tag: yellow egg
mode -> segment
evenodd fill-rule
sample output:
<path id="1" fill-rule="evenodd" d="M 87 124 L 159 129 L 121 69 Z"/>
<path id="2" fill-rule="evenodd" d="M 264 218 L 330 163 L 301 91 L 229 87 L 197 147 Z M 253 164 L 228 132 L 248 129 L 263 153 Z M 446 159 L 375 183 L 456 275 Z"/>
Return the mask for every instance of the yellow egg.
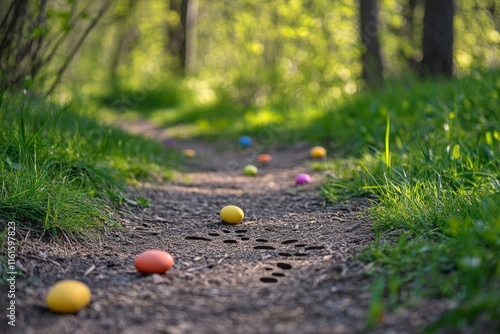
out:
<path id="1" fill-rule="evenodd" d="M 244 217 L 244 213 L 241 208 L 240 208 L 236 206 L 230 205 L 222 208 L 220 212 L 220 216 L 223 221 L 230 224 L 236 224 L 240 223 L 243 219 Z"/>
<path id="2" fill-rule="evenodd" d="M 91 292 L 88 286 L 80 281 L 72 280 L 63 280 L 53 285 L 49 290 L 47 295 L 46 304 L 51 311 L 61 313 L 75 313 L 87 305 L 88 305 L 91 299 Z"/>
<path id="3" fill-rule="evenodd" d="M 196 155 L 197 155 L 195 150 L 191 149 L 186 149 L 182 151 L 182 153 L 185 157 L 192 158 L 196 157 Z"/>
<path id="4" fill-rule="evenodd" d="M 311 157 L 316 158 L 321 158 L 325 157 L 327 153 L 325 148 L 320 146 L 316 146 L 312 148 L 310 152 Z"/>

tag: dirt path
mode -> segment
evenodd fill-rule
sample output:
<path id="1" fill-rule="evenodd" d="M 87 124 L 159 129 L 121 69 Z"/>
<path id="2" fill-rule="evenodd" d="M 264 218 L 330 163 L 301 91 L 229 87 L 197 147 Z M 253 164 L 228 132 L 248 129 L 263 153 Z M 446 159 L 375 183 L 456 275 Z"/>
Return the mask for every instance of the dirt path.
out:
<path id="1" fill-rule="evenodd" d="M 23 277 L 17 281 L 17 323 L 15 332 L 24 333 L 355 333 L 362 332 L 370 296 L 370 280 L 364 277 L 365 266 L 352 258 L 373 239 L 370 222 L 359 215 L 369 205 L 365 199 L 342 204 L 326 203 L 319 195 L 317 187 L 323 175 L 311 171 L 307 164 L 307 146 L 300 145 L 272 151 L 273 163 L 261 167 L 257 177 L 241 176 L 241 167 L 255 158 L 255 151 L 198 142 L 176 144 L 180 147 L 194 147 L 200 155 L 189 163 L 189 173 L 170 184 L 142 184 L 137 192 L 153 202 L 150 208 L 127 207 L 117 213 L 117 220 L 126 228 L 122 231 L 111 230 L 96 242 L 78 244 L 64 240 L 46 241 L 31 237 L 20 246 L 18 267 L 23 271 Z M 88 284 L 92 291 L 92 304 L 75 315 L 52 314 L 44 306 L 45 295 L 49 286 L 61 279 L 78 279 Z M 176 262 L 174 268 L 165 275 L 140 275 L 134 268 L 133 261 L 136 255 L 145 249 L 162 249 L 172 253 Z M 385 319 L 385 325 L 377 330 L 381 333 L 387 330 L 414 332 L 429 320 L 425 315 L 412 316 L 409 312 Z M 228 204 L 239 205 L 245 212 L 244 223 L 234 226 L 221 223 L 218 215 L 219 209 Z M 310 172 L 315 180 L 311 185 L 299 187 L 293 183 L 297 172 Z M 12 331 L 2 320 L 0 332 Z"/>

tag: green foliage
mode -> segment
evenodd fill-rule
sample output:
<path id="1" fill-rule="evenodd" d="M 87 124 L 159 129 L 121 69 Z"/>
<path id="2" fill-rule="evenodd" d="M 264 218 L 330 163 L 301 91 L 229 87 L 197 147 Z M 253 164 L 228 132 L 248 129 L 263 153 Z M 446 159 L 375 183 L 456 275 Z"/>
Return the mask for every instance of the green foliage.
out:
<path id="1" fill-rule="evenodd" d="M 109 199 L 118 204 L 125 200 L 124 191 L 126 180 L 143 179 L 168 175 L 177 155 L 167 151 L 158 144 L 136 136 L 132 136 L 118 129 L 98 123 L 89 113 L 78 112 L 78 107 L 74 105 L 59 106 L 27 95 L 14 95 L 5 97 L 0 107 L 0 126 L 3 130 L 0 135 L 0 213 L 5 218 L 26 222 L 50 231 L 87 232 L 109 220 Z M 141 200 L 142 205 L 146 205 L 147 201 Z"/>
<path id="2" fill-rule="evenodd" d="M 58 1 L 52 0 L 37 2 L 10 0 L 4 0 L 0 5 L 0 91 L 24 88 L 50 94 L 59 82 L 63 74 L 74 57 L 91 30 L 111 5 L 111 0 L 90 0 L 83 3 L 76 1 Z"/>
<path id="3" fill-rule="evenodd" d="M 481 331 L 491 327 L 500 315 L 500 304 L 497 297 L 500 286 L 500 154 L 500 126 L 497 121 L 500 117 L 498 69 L 487 73 L 478 73 L 450 83 L 434 82 L 412 85 L 411 89 L 391 86 L 385 93 L 365 95 L 352 104 L 325 114 L 330 131 L 327 137 L 341 145 L 361 147 L 366 143 L 370 145 L 372 153 L 353 158 L 325 163 L 322 167 L 332 171 L 332 179 L 323 188 L 324 195 L 335 201 L 357 194 L 375 194 L 378 200 L 368 214 L 374 222 L 378 237 L 376 245 L 365 252 L 364 259 L 375 264 L 373 273 L 385 278 L 385 294 L 389 309 L 393 310 L 402 303 L 412 303 L 429 296 L 449 298 L 457 302 L 458 306 L 427 330 L 432 331 L 442 328 L 469 329 Z M 389 113 L 391 121 L 390 132 L 392 167 L 387 169 L 387 121 Z M 362 135 L 358 130 L 363 126 Z M 327 134 L 324 130 L 319 136 Z"/>
<path id="4" fill-rule="evenodd" d="M 360 56 L 362 51 L 359 34 L 357 4 L 355 0 L 337 1 L 322 0 L 260 1 L 200 1 L 197 25 L 197 57 L 191 78 L 218 92 L 222 90 L 233 102 L 245 107 L 294 109 L 304 105 L 323 106 L 362 89 Z M 175 57 L 168 52 L 168 27 L 176 28 L 179 23 L 179 14 L 168 7 L 168 1 L 158 0 L 135 2 L 120 0 L 102 21 L 97 30 L 83 46 L 78 65 L 73 68 L 68 78 L 75 79 L 86 94 L 98 95 L 115 87 L 128 91 L 156 85 L 159 73 L 172 77 L 177 71 Z M 498 23 L 488 1 L 479 3 L 473 0 L 457 2 L 455 24 L 455 62 L 458 73 L 467 72 L 473 67 L 496 66 L 500 34 L 497 29 Z M 415 9 L 413 30 L 409 26 L 406 0 L 381 1 L 380 19 L 381 23 L 380 36 L 387 77 L 409 74 L 409 60 L 417 61 L 421 59 L 421 44 L 423 9 L 422 1 Z M 191 86 L 197 94 L 199 85 Z"/>
<path id="5" fill-rule="evenodd" d="M 95 34 L 83 45 L 77 66 L 72 67 L 66 86 L 60 87 L 64 97 L 74 93 L 74 83 L 83 96 L 95 96 L 123 117 L 147 117 L 159 126 L 172 127 L 172 134 L 236 136 L 243 132 L 256 136 L 266 137 L 265 141 L 275 143 L 306 139 L 312 142 L 326 142 L 335 150 L 351 150 L 347 154 L 359 154 L 366 143 L 380 149 L 379 132 L 386 127 L 375 117 L 376 123 L 362 123 L 363 118 L 373 119 L 374 111 L 384 116 L 392 114 L 392 110 L 385 110 L 368 99 L 361 101 L 352 95 L 362 90 L 360 55 L 362 51 L 358 34 L 357 2 L 353 1 L 239 1 L 228 3 L 224 1 L 201 1 L 197 26 L 198 46 L 197 61 L 192 75 L 182 79 L 176 78 L 175 58 L 167 51 L 169 39 L 167 27 L 178 27 L 179 15 L 170 9 L 167 1 L 152 0 L 145 2 L 119 1 L 101 22 Z M 439 84 L 428 83 L 429 87 L 417 85 L 408 66 L 409 60 L 418 61 L 420 57 L 423 4 L 417 6 L 414 13 L 414 30 L 408 29 L 407 0 L 381 1 L 381 38 L 387 77 L 401 77 L 391 89 L 395 96 L 384 96 L 385 101 L 396 100 L 405 87 L 416 86 L 413 97 L 400 102 L 398 106 L 410 112 L 423 109 L 424 103 L 418 96 L 433 87 L 450 91 L 446 99 L 462 99 L 465 105 L 472 101 L 447 87 L 438 88 Z M 494 66 L 500 36 L 495 28 L 496 21 L 487 3 L 466 0 L 457 5 L 455 33 L 455 60 L 457 72 L 465 76 L 473 67 Z M 400 145 L 398 132 L 407 131 L 409 126 L 398 128 L 388 134 Z M 339 122 L 344 125 L 339 136 L 328 138 L 324 133 L 333 133 Z M 404 119 L 418 127 L 412 114 Z M 422 130 L 427 130 L 432 126 L 423 124 Z M 481 93 L 484 87 L 480 85 L 476 90 Z M 434 111 L 425 110 L 432 117 Z M 348 130 L 357 127 L 355 132 Z"/>

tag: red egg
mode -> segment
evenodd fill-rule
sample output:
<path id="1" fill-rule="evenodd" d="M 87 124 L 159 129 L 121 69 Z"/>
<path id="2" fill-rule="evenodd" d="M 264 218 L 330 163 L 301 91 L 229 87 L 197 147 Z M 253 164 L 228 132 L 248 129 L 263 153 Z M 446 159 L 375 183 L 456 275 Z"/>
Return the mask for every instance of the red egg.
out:
<path id="1" fill-rule="evenodd" d="M 134 263 L 136 268 L 140 273 L 145 274 L 151 274 L 155 273 L 162 274 L 166 272 L 171 269 L 174 264 L 174 260 L 172 256 L 167 252 L 160 250 L 148 250 L 143 252 L 137 256 Z"/>
<path id="2" fill-rule="evenodd" d="M 257 158 L 258 162 L 263 163 L 269 163 L 272 159 L 271 155 L 269 154 L 259 154 Z"/>

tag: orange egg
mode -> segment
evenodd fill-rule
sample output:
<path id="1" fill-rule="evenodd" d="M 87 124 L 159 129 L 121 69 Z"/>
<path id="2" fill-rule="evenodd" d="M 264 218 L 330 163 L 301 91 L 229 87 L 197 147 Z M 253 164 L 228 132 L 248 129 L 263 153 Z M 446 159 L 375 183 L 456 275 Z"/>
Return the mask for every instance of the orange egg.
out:
<path id="1" fill-rule="evenodd" d="M 310 153 L 311 157 L 316 158 L 325 158 L 327 153 L 325 148 L 321 146 L 314 146 L 310 151 Z"/>
<path id="2" fill-rule="evenodd" d="M 172 256 L 168 253 L 164 251 L 160 250 L 148 250 L 143 252 L 137 256 L 134 263 L 136 268 L 140 273 L 147 274 L 151 274 L 155 273 L 162 274 L 166 272 L 171 269 L 174 264 L 174 260 Z"/>
<path id="3" fill-rule="evenodd" d="M 269 163 L 272 159 L 271 155 L 269 154 L 259 154 L 257 158 L 258 162 L 263 163 Z"/>

